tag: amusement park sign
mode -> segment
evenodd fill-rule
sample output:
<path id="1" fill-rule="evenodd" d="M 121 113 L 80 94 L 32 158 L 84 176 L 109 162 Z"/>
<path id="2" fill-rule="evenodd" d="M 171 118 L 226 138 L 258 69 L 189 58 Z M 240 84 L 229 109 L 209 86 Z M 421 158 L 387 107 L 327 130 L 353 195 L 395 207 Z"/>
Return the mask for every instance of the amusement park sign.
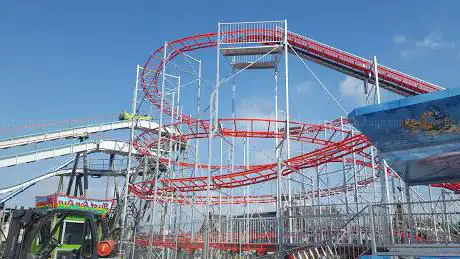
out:
<path id="1" fill-rule="evenodd" d="M 389 164 L 408 183 L 414 185 L 418 184 L 441 183 L 456 181 L 460 180 L 460 89 L 455 88 L 442 91 L 410 97 L 380 104 L 361 107 L 354 110 L 349 116 L 352 124 L 368 137 L 374 146 L 376 146 L 383 157 Z"/>
<path id="2" fill-rule="evenodd" d="M 43 209 L 70 209 L 88 211 L 101 215 L 107 214 L 111 209 L 113 204 L 113 200 L 102 200 L 90 199 L 79 197 L 68 196 L 59 194 L 54 194 L 47 196 L 36 196 L 36 208 Z"/>

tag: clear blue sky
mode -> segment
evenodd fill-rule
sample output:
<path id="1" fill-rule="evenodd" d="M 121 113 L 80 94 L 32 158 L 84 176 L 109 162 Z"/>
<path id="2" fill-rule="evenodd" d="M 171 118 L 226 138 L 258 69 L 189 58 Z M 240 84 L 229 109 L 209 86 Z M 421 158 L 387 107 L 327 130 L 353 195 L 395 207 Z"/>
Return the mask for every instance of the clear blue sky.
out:
<path id="1" fill-rule="evenodd" d="M 277 1 L 234 1 L 222 3 L 218 1 L 73 1 L 3 1 L 0 5 L 0 86 L 2 90 L 0 97 L 2 122 L 39 119 L 62 119 L 107 116 L 129 106 L 134 74 L 136 64 L 143 63 L 150 52 L 167 40 L 216 30 L 217 21 L 235 21 L 277 19 L 288 19 L 290 30 L 365 57 L 379 56 L 381 63 L 445 86 L 454 87 L 459 85 L 456 78 L 460 61 L 460 34 L 458 30 L 460 19 L 457 12 L 460 6 L 457 1 L 394 1 L 363 1 L 291 1 L 287 4 Z M 337 87 L 343 75 L 327 70 L 324 76 L 331 88 Z M 433 40 L 440 41 L 440 45 L 421 46 L 422 41 L 433 34 L 439 34 Z M 394 43 L 394 36 L 403 36 L 400 43 Z M 79 100 L 79 104 L 69 102 L 69 100 Z"/>
<path id="2" fill-rule="evenodd" d="M 22 133 L 10 131 L 15 126 L 58 120 L 100 117 L 109 118 L 123 109 L 129 109 L 131 100 L 136 64 L 143 64 L 149 53 L 166 41 L 195 34 L 215 31 L 218 22 L 269 20 L 288 19 L 290 30 L 366 58 L 378 55 L 380 63 L 446 87 L 456 87 L 460 85 L 457 78 L 460 62 L 459 1 L 288 1 L 234 1 L 1 1 L 0 6 L 0 106 L 0 138 Z M 291 75 L 291 82 L 293 94 L 292 111 L 303 119 L 330 119 L 339 114 L 337 107 L 333 105 L 308 72 L 297 62 Z M 350 109 L 358 104 L 356 84 L 339 73 L 312 65 L 319 76 L 341 101 Z M 241 99 L 242 104 L 261 101 L 257 93 L 263 91 L 262 85 L 245 83 L 250 88 Z M 268 113 L 263 108 L 251 106 L 255 113 Z M 10 177 L 8 182 L 18 182 L 20 177 Z M 330 102 L 323 110 L 320 105 Z"/>

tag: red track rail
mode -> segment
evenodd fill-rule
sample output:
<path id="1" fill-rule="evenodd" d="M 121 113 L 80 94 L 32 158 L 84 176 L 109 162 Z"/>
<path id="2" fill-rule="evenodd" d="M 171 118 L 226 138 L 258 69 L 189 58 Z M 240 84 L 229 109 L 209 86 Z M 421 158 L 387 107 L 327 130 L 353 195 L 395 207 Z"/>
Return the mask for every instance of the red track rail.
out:
<path id="1" fill-rule="evenodd" d="M 165 239 L 162 237 L 154 238 L 153 242 L 149 241 L 149 237 L 144 238 L 137 238 L 135 242 L 137 246 L 143 246 L 145 247 L 150 246 L 164 248 L 164 247 L 172 249 L 185 250 L 191 253 L 195 250 L 202 250 L 204 247 L 204 240 L 195 241 L 191 241 L 191 237 L 169 237 Z M 236 243 L 214 242 L 210 242 L 208 246 L 215 249 L 224 250 L 230 250 L 234 252 L 243 251 L 257 251 L 258 255 L 262 255 L 268 252 L 276 252 L 276 242 L 268 243 Z M 273 237 L 273 234 L 269 235 Z M 264 238 L 267 235 L 263 235 Z"/>
<path id="2" fill-rule="evenodd" d="M 308 153 L 283 161 L 291 167 L 281 173 L 287 175 L 297 170 L 316 166 L 330 162 L 337 162 L 345 156 L 353 152 L 364 154 L 363 150 L 371 145 L 361 133 L 353 136 L 348 135 L 344 140 L 336 143 L 318 138 L 305 133 L 318 132 L 326 125 L 313 125 L 299 124 L 296 128 L 290 124 L 289 128 L 291 132 L 291 138 L 299 141 L 322 145 L 323 147 Z M 372 62 L 365 59 L 299 35 L 289 32 L 288 41 L 291 46 L 300 56 L 347 74 L 362 79 L 367 79 L 372 82 Z M 380 65 L 377 69 L 381 86 L 388 90 L 404 96 L 422 94 L 445 89 L 438 86 Z M 236 167 L 242 171 L 212 177 L 211 189 L 232 188 L 269 181 L 277 177 L 276 164 L 266 164 L 264 165 L 255 165 L 248 168 Z M 140 82 L 146 97 L 158 108 L 160 108 L 160 92 L 158 86 L 159 78 L 164 64 L 163 55 L 164 46 L 153 52 L 145 63 Z M 210 33 L 187 37 L 167 43 L 168 53 L 167 62 L 182 53 L 204 48 L 216 47 L 216 33 Z M 165 192 L 178 191 L 183 192 L 207 190 L 207 177 L 190 177 L 188 178 L 164 179 L 159 180 L 162 185 L 159 191 Z M 185 114 L 176 112 L 178 120 L 186 124 L 190 133 L 180 136 L 184 142 L 189 139 L 208 137 L 209 122 L 205 120 L 197 120 Z M 231 42 L 232 37 L 239 42 L 276 36 L 282 37 L 280 31 L 254 29 L 241 31 L 229 31 L 223 32 Z M 222 127 L 220 134 L 231 137 L 250 137 L 265 138 L 282 137 L 284 132 L 276 133 L 272 130 L 248 131 L 237 129 L 237 123 L 233 119 L 234 127 Z M 137 138 L 136 147 L 141 154 L 147 155 L 155 142 L 153 137 L 143 134 Z M 130 188 L 133 192 L 141 196 L 147 196 L 152 194 L 154 182 L 147 181 L 135 184 Z M 162 107 L 164 113 L 171 116 L 173 108 L 165 100 Z M 196 165 L 191 163 L 182 162 L 175 164 L 180 166 L 208 168 L 207 164 Z M 221 168 L 216 165 L 212 165 L 211 169 Z M 220 119 L 219 123 L 224 123 L 226 119 Z M 259 120 L 266 122 L 270 120 Z M 258 119 L 249 119 L 253 121 Z"/>
<path id="3" fill-rule="evenodd" d="M 272 195 L 260 195 L 238 196 L 199 196 L 201 195 L 192 196 L 188 195 L 186 196 L 181 193 L 168 193 L 158 192 L 156 198 L 157 201 L 163 203 L 191 204 L 200 205 L 208 205 L 209 203 L 212 205 L 225 205 L 248 204 L 257 204 L 274 203 L 277 199 Z M 313 197 L 326 197 L 342 193 L 346 190 L 350 191 L 354 190 L 354 183 L 350 183 L 346 188 L 342 185 L 337 186 L 314 191 L 309 191 L 305 193 L 294 194 L 295 199 L 309 199 Z M 138 192 L 137 187 L 131 186 L 129 190 L 139 197 L 144 200 L 154 200 L 154 196 L 152 194 L 148 195 L 144 192 Z M 357 182 L 357 187 L 360 188 L 372 183 L 376 178 L 371 177 Z"/>
<path id="4" fill-rule="evenodd" d="M 322 147 L 307 153 L 283 161 L 284 164 L 288 164 L 289 168 L 285 169 L 281 174 L 285 176 L 302 169 L 314 167 L 331 162 L 339 162 L 343 157 L 352 153 L 362 154 L 363 150 L 371 146 L 368 140 L 360 133 L 355 135 L 349 135 L 341 141 L 337 142 L 333 142 L 330 140 Z M 277 165 L 275 162 L 270 164 L 256 165 L 241 171 L 211 177 L 212 184 L 210 186 L 211 190 L 226 188 L 234 188 L 269 181 L 277 178 L 277 174 L 276 169 Z M 158 181 L 163 185 L 157 189 L 162 192 L 171 192 L 178 191 L 182 192 L 199 191 L 207 190 L 207 177 L 202 176 L 198 177 L 193 177 L 169 179 L 162 178 Z M 134 184 L 131 189 L 134 193 L 146 195 L 151 195 L 155 182 L 153 181 L 145 181 Z M 139 141 L 134 144 L 142 154 L 146 155 L 150 148 L 139 148 Z M 247 136 L 253 134 L 250 132 L 244 132 L 244 134 L 237 134 L 238 136 L 242 135 Z M 228 131 L 222 130 L 223 134 Z M 188 167 L 194 164 L 187 164 Z M 184 167 L 186 165 L 178 163 Z M 208 165 L 199 165 L 205 167 Z M 263 136 L 266 136 L 265 131 Z"/>
<path id="5" fill-rule="evenodd" d="M 285 121 L 271 119 L 249 118 L 222 118 L 218 120 L 218 131 L 216 134 L 224 137 L 245 138 L 262 138 L 267 139 L 280 138 L 284 138 L 285 128 Z M 339 128 L 334 121 L 329 123 L 319 124 L 312 124 L 297 122 L 290 122 L 289 128 L 290 134 L 290 139 L 294 141 L 319 145 L 325 145 L 333 143 L 333 138 L 339 134 L 343 134 L 348 137 L 352 134 L 351 130 Z M 209 121 L 205 120 L 195 120 L 187 124 L 178 122 L 174 124 L 165 126 L 174 129 L 182 134 L 174 136 L 171 136 L 171 140 L 185 143 L 188 140 L 204 138 L 208 138 L 208 128 L 204 126 Z M 137 136 L 134 142 L 136 149 L 143 155 L 153 155 L 150 150 L 155 150 L 157 143 L 157 135 L 155 131 L 147 131 Z M 325 131 L 329 133 L 329 138 L 323 140 L 322 136 Z M 180 166 L 193 166 L 195 164 L 179 163 Z M 370 158 L 369 154 L 361 152 L 360 154 L 364 157 Z M 197 166 L 200 168 L 208 168 L 207 164 Z M 276 130 L 276 123 L 280 128 L 278 132 Z M 219 169 L 212 166 L 211 169 Z"/>
<path id="6" fill-rule="evenodd" d="M 456 182 L 458 183 L 449 183 L 437 184 L 433 184 L 430 186 L 436 187 L 440 187 L 448 189 L 453 191 L 457 194 L 460 194 L 460 182 Z"/>
<path id="7" fill-rule="evenodd" d="M 288 41 L 303 57 L 354 77 L 361 79 L 369 79 L 370 83 L 376 81 L 368 75 L 373 74 L 372 66 L 373 62 L 327 45 L 291 32 L 288 36 Z M 382 87 L 399 95 L 407 96 L 427 93 L 440 90 L 444 90 L 444 88 L 389 68 L 378 64 L 377 72 L 378 71 L 379 82 Z"/>
<path id="8" fill-rule="evenodd" d="M 372 83 L 372 78 L 368 77 L 372 72 L 372 62 L 368 60 L 294 33 L 288 32 L 288 42 L 302 57 L 327 66 L 336 70 L 361 79 L 369 79 Z M 414 95 L 427 93 L 445 89 L 441 87 L 389 68 L 384 66 L 379 65 L 377 69 L 381 86 L 391 91 L 404 96 Z M 151 101 L 154 105 L 160 108 L 160 97 L 158 85 L 159 78 L 163 65 L 163 53 L 164 47 L 160 47 L 151 54 L 145 63 L 140 82 L 147 99 Z M 166 48 L 171 49 L 167 61 L 174 59 L 179 54 L 199 49 L 215 47 L 217 44 L 216 40 L 217 32 L 191 36 L 169 42 Z M 237 37 L 238 42 L 250 41 L 253 39 L 258 39 L 279 37 L 281 39 L 281 31 L 275 30 L 247 29 L 249 30 L 229 31 L 223 32 L 228 38 Z M 172 108 L 166 101 L 163 106 L 163 110 L 167 115 L 172 115 Z M 187 123 L 195 120 L 187 115 L 181 115 L 182 120 Z"/>

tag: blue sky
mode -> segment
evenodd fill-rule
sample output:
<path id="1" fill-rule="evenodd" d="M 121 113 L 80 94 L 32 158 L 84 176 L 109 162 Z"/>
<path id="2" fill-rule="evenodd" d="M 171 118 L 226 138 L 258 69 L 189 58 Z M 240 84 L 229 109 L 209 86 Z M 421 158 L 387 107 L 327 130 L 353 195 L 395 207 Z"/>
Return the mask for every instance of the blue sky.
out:
<path id="1" fill-rule="evenodd" d="M 441 4 L 428 1 L 383 2 L 367 1 L 315 1 L 307 4 L 303 1 L 282 4 L 278 1 L 234 1 L 224 4 L 217 1 L 180 1 L 170 4 L 166 1 L 132 1 L 128 4 L 124 1 L 85 1 L 81 2 L 59 1 L 46 1 L 23 3 L 15 1 L 3 1 L 0 10 L 1 35 L 0 84 L 4 91 L 0 98 L 4 112 L 2 121 L 17 120 L 87 118 L 113 114 L 124 108 L 129 108 L 130 99 L 125 97 L 131 95 L 136 63 L 143 63 L 149 53 L 165 41 L 194 34 L 215 31 L 217 21 L 233 21 L 279 19 L 288 19 L 290 30 L 364 57 L 378 56 L 381 63 L 427 80 L 449 87 L 457 87 L 456 76 L 460 59 L 458 24 L 460 19 L 456 13 L 460 4 L 454 1 L 445 1 Z M 326 69 L 320 76 L 332 88 L 337 87 L 344 76 Z M 70 99 L 82 101 L 80 105 L 69 103 Z M 293 84 L 303 79 L 292 75 Z"/>
<path id="2" fill-rule="evenodd" d="M 179 1 L 171 4 L 166 1 L 113 1 L 46 1 L 23 3 L 15 1 L 3 1 L 0 10 L 0 37 L 0 84 L 3 91 L 0 101 L 3 107 L 2 124 L 24 120 L 86 118 L 112 115 L 124 108 L 129 108 L 130 100 L 126 96 L 131 96 L 136 63 L 143 63 L 149 53 L 166 41 L 194 34 L 215 31 L 217 21 L 235 21 L 277 19 L 288 19 L 290 30 L 364 57 L 378 56 L 381 63 L 427 80 L 449 87 L 457 87 L 456 74 L 460 60 L 460 35 L 457 27 L 460 19 L 456 13 L 460 4 L 455 1 L 445 1 L 441 4 L 430 1 L 381 2 L 369 1 L 314 1 L 307 4 L 303 1 L 282 4 L 278 1 L 234 1 L 224 4 L 217 1 Z M 345 76 L 328 70 L 318 72 L 330 88 L 337 88 Z M 291 75 L 292 84 L 312 77 Z M 78 105 L 68 100 L 80 100 Z"/>
<path id="3" fill-rule="evenodd" d="M 448 87 L 458 87 L 457 73 L 460 64 L 459 1 L 368 1 L 265 1 L 173 1 L 32 1 L 28 2 L 4 1 L 0 4 L 0 97 L 0 138 L 36 131 L 23 127 L 38 124 L 47 124 L 57 128 L 69 119 L 88 121 L 90 117 L 99 120 L 109 120 L 122 110 L 130 107 L 136 64 L 143 64 L 149 53 L 164 42 L 191 35 L 216 31 L 217 22 L 247 21 L 288 19 L 289 30 L 369 59 L 374 55 L 378 55 L 380 63 L 437 84 Z M 291 57 L 291 85 L 293 117 L 305 120 L 332 119 L 340 115 L 338 109 L 309 73 L 295 57 Z M 349 110 L 359 105 L 360 84 L 339 73 L 311 64 L 312 69 Z M 272 104 L 265 98 L 271 94 L 260 84 L 242 76 L 238 108 L 250 115 L 270 115 Z M 2 175 L 15 175 L 5 180 L 3 186 L 37 174 L 43 169 L 51 167 L 53 163 L 48 161 L 35 166 L 28 165 L 24 168 L 3 170 Z M 209 80 L 215 80 L 213 73 L 209 72 Z M 215 66 L 210 59 L 206 66 Z M 19 174 L 28 171 L 27 177 Z"/>

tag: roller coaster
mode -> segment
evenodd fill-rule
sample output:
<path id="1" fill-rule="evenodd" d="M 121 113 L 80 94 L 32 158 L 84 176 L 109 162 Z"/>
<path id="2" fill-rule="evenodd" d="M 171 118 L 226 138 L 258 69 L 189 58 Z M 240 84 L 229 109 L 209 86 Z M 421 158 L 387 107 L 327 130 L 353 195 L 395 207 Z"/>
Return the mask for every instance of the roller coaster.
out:
<path id="1" fill-rule="evenodd" d="M 285 258 L 354 258 L 367 254 L 407 254 L 406 248 L 415 244 L 432 253 L 454 253 L 460 244 L 459 201 L 455 194 L 460 192 L 460 185 L 454 181 L 415 187 L 405 183 L 396 171 L 387 164 L 368 138 L 352 125 L 346 115 L 317 123 L 307 123 L 291 120 L 289 86 L 289 54 L 299 60 L 343 112 L 348 112 L 305 62 L 310 61 L 363 81 L 363 97 L 368 104 L 380 103 L 381 88 L 403 97 L 425 94 L 445 90 L 445 88 L 378 64 L 376 57 L 371 61 L 289 31 L 285 20 L 257 22 L 219 23 L 217 32 L 196 35 L 168 42 L 152 52 L 143 66 L 138 66 L 133 101 L 133 110 L 126 120 L 96 125 L 84 126 L 0 140 L 0 150 L 73 139 L 81 140 L 75 143 L 1 157 L 0 167 L 10 167 L 63 156 L 75 158 L 31 180 L 0 189 L 1 205 L 43 180 L 55 177 L 61 178 L 56 194 L 86 198 L 89 176 L 123 178 L 125 187 L 104 198 L 116 200 L 116 206 L 108 215 L 114 239 L 118 243 L 112 254 L 129 258 L 239 258 L 235 256 Z M 274 116 L 263 118 L 237 116 L 236 78 L 252 70 L 262 71 L 272 82 Z M 206 79 L 199 54 L 210 47 L 216 50 L 215 82 Z M 90 136 L 122 129 L 130 131 L 130 141 L 104 139 L 83 141 Z M 91 157 L 98 153 L 108 154 L 109 158 L 101 167 L 91 163 Z M 115 166 L 115 156 L 123 157 L 123 166 Z M 64 178 L 69 178 L 67 192 L 64 191 Z M 264 153 L 263 159 L 254 159 L 256 153 Z M 262 152 L 263 147 L 269 146 L 268 151 Z M 74 196 L 70 195 L 74 183 Z"/>

